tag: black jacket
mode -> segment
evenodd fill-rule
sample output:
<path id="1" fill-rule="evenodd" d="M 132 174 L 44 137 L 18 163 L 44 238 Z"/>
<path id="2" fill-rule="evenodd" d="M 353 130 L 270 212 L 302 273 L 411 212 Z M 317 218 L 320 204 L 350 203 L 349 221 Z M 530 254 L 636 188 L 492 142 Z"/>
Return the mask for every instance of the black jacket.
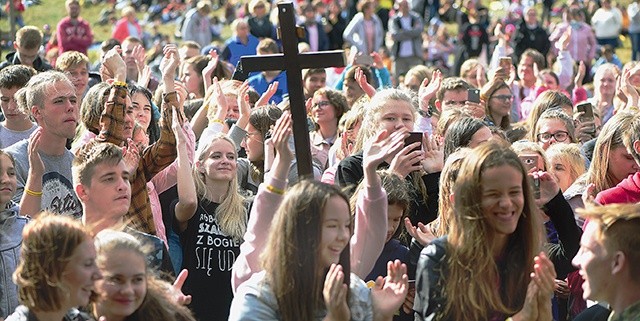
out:
<path id="1" fill-rule="evenodd" d="M 6 55 L 6 60 L 0 64 L 0 70 L 11 65 L 17 65 L 21 64 L 21 63 L 15 52 L 13 52 Z M 43 72 L 54 68 L 40 57 L 38 56 L 33 63 L 33 68 L 39 72 Z"/>

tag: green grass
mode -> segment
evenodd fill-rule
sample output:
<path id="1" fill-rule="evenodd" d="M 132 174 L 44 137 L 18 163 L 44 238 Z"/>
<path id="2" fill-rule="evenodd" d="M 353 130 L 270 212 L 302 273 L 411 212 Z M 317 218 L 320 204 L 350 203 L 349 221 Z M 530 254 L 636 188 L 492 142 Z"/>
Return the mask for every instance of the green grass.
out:
<path id="1" fill-rule="evenodd" d="M 41 27 L 45 24 L 49 24 L 54 30 L 59 20 L 66 15 L 64 4 L 65 0 L 41 0 L 42 4 L 34 6 L 28 7 L 23 15 L 26 24 Z M 82 8 L 81 16 L 85 19 L 91 22 L 91 26 L 94 33 L 94 40 L 101 41 L 110 38 L 112 25 L 100 26 L 95 24 L 102 10 L 108 7 L 106 4 L 93 5 L 86 1 Z M 616 53 L 624 64 L 630 60 L 631 52 L 630 48 L 631 46 L 629 38 L 623 39 L 623 47 L 617 49 Z M 175 25 L 172 23 L 160 26 L 161 33 L 173 36 Z M 0 30 L 7 33 L 9 29 L 9 23 L 7 18 L 0 20 Z M 456 35 L 458 25 L 451 24 L 447 26 L 450 35 Z M 231 34 L 228 25 L 226 25 L 223 34 L 223 40 Z M 92 61 L 96 60 L 99 54 L 90 52 L 89 56 Z M 622 2 L 624 8 L 629 4 L 631 0 L 623 0 Z M 504 12 L 491 12 L 496 16 L 503 16 Z M 142 20 L 144 14 L 139 12 L 138 17 Z M 484 4 L 488 5 L 489 0 L 482 0 Z M 560 21 L 560 17 L 555 17 L 556 21 Z M 537 6 L 541 11 L 541 3 Z M 558 2 L 556 6 L 562 5 Z M 0 60 L 5 60 L 3 56 Z"/>

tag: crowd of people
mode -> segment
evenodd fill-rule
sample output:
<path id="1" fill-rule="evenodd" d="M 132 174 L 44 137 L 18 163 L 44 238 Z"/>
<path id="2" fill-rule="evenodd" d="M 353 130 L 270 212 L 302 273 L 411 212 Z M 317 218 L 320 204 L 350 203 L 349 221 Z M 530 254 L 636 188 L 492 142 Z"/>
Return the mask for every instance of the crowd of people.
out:
<path id="1" fill-rule="evenodd" d="M 344 49 L 347 66 L 303 70 L 300 76 L 279 69 L 246 73 L 236 68 L 242 56 L 279 54 L 277 2 L 137 1 L 123 8 L 110 39 L 95 39 L 90 22 L 82 18 L 79 0 L 65 0 L 67 14 L 49 36 L 31 24 L 18 29 L 13 51 L 0 66 L 0 263 L 0 320 L 184 320 L 494 320 L 521 321 L 640 320 L 640 65 L 635 60 L 640 49 L 640 2 L 633 2 L 624 13 L 608 0 L 569 1 L 560 8 L 561 18 L 551 19 L 554 1 L 544 1 L 542 18 L 530 2 L 494 3 L 508 10 L 506 17 L 496 17 L 478 1 L 396 0 L 320 0 L 295 2 L 296 18 L 305 31 L 299 42 L 300 53 Z M 306 110 L 311 160 L 296 158 L 291 109 Z M 178 20 L 176 38 L 151 33 L 136 17 L 147 8 L 148 21 Z M 290 105 L 287 78 L 301 76 L 306 106 Z M 632 61 L 623 63 L 615 53 L 624 32 L 632 39 Z M 100 42 L 100 60 L 89 61 L 88 49 Z M 298 173 L 297 161 L 310 161 L 313 173 Z M 445 23 L 457 23 L 459 33 L 453 42 Z M 229 26 L 233 36 L 221 40 L 222 23 Z"/>

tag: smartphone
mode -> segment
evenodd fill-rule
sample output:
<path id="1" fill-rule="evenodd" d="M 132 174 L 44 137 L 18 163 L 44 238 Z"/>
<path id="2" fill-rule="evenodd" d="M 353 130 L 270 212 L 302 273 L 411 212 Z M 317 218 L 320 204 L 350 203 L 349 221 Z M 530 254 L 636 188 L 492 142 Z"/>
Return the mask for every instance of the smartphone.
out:
<path id="1" fill-rule="evenodd" d="M 525 168 L 527 172 L 530 172 L 532 169 L 537 168 L 538 163 L 539 159 L 540 156 L 536 154 L 526 154 L 522 155 L 518 155 Z"/>
<path id="2" fill-rule="evenodd" d="M 590 121 L 594 120 L 593 108 L 592 104 L 588 102 L 583 102 L 585 103 L 581 103 L 576 106 L 576 110 L 583 113 L 582 117 L 583 121 Z"/>
<path id="3" fill-rule="evenodd" d="M 593 108 L 592 104 L 588 102 L 584 102 L 577 105 L 576 108 L 577 112 L 582 112 L 583 114 L 580 118 L 581 121 L 593 121 L 594 119 Z M 591 129 L 589 131 L 590 134 L 595 137 L 595 125 L 593 125 Z"/>
<path id="4" fill-rule="evenodd" d="M 510 72 L 512 64 L 512 60 L 511 57 L 500 57 L 499 59 L 499 63 L 500 67 L 504 69 L 506 72 Z"/>
<path id="5" fill-rule="evenodd" d="M 524 155 L 518 155 L 525 168 L 527 172 L 531 171 L 533 169 L 537 169 L 539 158 L 540 156 L 536 154 L 528 154 Z M 529 180 L 533 190 L 535 198 L 538 199 L 540 198 L 540 183 L 539 178 L 536 178 L 529 176 Z"/>
<path id="6" fill-rule="evenodd" d="M 370 55 L 361 53 L 358 53 L 355 58 L 354 63 L 356 65 L 360 65 L 369 66 L 373 65 L 373 59 Z"/>
<path id="7" fill-rule="evenodd" d="M 413 148 L 410 152 L 423 150 L 422 149 L 422 141 L 423 133 L 421 132 L 410 132 L 408 137 L 404 139 L 404 145 L 405 147 L 411 144 L 418 142 L 420 143 L 418 147 Z M 414 164 L 415 166 L 419 165 L 419 161 L 418 163 Z"/>
<path id="8" fill-rule="evenodd" d="M 411 144 L 418 142 L 421 144 L 415 148 L 411 150 L 411 152 L 422 149 L 422 139 L 423 133 L 421 132 L 410 132 L 408 137 L 404 139 L 404 145 L 405 147 Z"/>
<path id="9" fill-rule="evenodd" d="M 475 103 L 480 103 L 480 90 L 478 89 L 468 89 L 468 97 L 467 101 Z"/>

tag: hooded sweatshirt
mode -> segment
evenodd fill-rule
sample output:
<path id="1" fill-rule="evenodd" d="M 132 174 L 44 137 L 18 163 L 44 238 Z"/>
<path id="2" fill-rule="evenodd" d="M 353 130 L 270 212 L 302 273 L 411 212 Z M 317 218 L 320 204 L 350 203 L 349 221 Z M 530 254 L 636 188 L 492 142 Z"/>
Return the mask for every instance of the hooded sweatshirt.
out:
<path id="1" fill-rule="evenodd" d="M 640 201 L 640 172 L 637 172 L 623 180 L 616 186 L 600 192 L 596 197 L 595 201 L 603 205 L 618 203 L 635 203 Z"/>

